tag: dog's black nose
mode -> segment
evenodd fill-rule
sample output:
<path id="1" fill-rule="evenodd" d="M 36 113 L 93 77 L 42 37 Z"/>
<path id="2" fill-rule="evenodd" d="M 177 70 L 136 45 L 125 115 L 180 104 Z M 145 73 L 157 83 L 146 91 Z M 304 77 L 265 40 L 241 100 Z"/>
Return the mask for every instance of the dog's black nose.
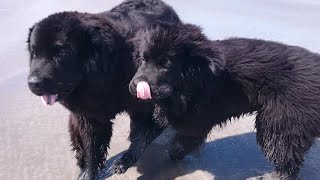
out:
<path id="1" fill-rule="evenodd" d="M 40 78 L 36 76 L 32 76 L 28 78 L 28 82 L 29 86 L 34 87 L 40 87 L 43 80 Z"/>
<path id="2" fill-rule="evenodd" d="M 47 89 L 51 86 L 52 82 L 51 80 L 47 78 L 43 78 L 36 76 L 30 76 L 28 79 L 28 85 L 31 91 L 37 95 L 42 95 L 46 90 Z"/>

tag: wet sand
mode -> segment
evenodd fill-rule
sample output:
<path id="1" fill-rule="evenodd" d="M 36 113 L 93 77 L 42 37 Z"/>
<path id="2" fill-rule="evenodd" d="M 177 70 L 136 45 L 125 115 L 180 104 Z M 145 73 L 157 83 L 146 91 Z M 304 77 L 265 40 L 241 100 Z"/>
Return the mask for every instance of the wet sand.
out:
<path id="1" fill-rule="evenodd" d="M 26 41 L 28 29 L 35 22 L 52 13 L 65 10 L 74 10 L 92 12 L 98 12 L 107 10 L 121 2 L 120 0 L 97 0 L 93 1 L 77 0 L 64 1 L 60 0 L 44 1 L 37 0 L 23 1 L 0 1 L 1 40 L 0 45 L 0 180 L 55 180 L 76 179 L 78 172 L 73 154 L 70 150 L 70 142 L 67 127 L 68 111 L 58 104 L 52 107 L 43 106 L 39 98 L 31 94 L 27 87 L 26 80 L 28 68 L 28 57 L 26 49 Z M 259 1 L 247 0 L 225 2 L 221 0 L 215 1 L 202 0 L 192 1 L 176 0 L 167 2 L 173 6 L 184 21 L 201 25 L 208 36 L 215 39 L 219 39 L 235 36 L 268 39 L 305 47 L 316 52 L 320 52 L 320 2 L 309 0 L 263 0 Z M 135 167 L 131 168 L 123 175 L 116 175 L 109 179 L 119 180 L 138 179 L 142 180 L 161 179 L 204 179 L 237 180 L 258 176 L 271 171 L 272 167 L 266 160 L 256 144 L 254 128 L 254 115 L 230 122 L 225 128 L 214 128 L 202 149 L 179 162 L 171 162 L 168 158 L 166 153 L 168 140 L 172 132 L 168 130 L 148 148 L 144 156 Z M 129 118 L 124 114 L 119 114 L 115 120 L 114 133 L 110 147 L 108 165 L 128 148 Z M 320 179 L 320 141 L 316 142 L 308 154 L 301 175 L 302 179 L 313 180 Z"/>

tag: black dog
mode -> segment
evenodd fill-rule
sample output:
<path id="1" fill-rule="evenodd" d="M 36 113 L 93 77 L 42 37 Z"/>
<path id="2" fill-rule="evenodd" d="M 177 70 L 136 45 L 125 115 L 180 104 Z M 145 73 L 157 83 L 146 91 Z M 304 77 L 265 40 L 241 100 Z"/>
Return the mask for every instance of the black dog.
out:
<path id="1" fill-rule="evenodd" d="M 131 118 L 131 128 L 130 139 L 132 143 L 127 153 L 115 163 L 109 173 L 123 173 L 135 163 L 145 148 L 143 145 L 145 140 L 140 136 L 157 136 L 153 131 L 162 131 L 155 124 L 152 118 L 153 106 L 130 96 L 128 85 L 136 70 L 131 55 L 132 48 L 127 40 L 140 28 L 147 26 L 157 21 L 169 23 L 180 23 L 179 18 L 172 8 L 159 0 L 128 0 L 107 12 L 96 14 L 73 12 L 64 12 L 51 15 L 37 23 L 30 30 L 28 41 L 28 49 L 30 53 L 30 70 L 28 80 L 29 89 L 35 94 L 42 97 L 43 103 L 52 105 L 57 101 L 70 110 L 69 129 L 73 148 L 76 152 L 77 163 L 81 170 L 80 179 L 95 179 L 98 167 L 103 164 L 112 133 L 112 120 L 117 113 L 126 110 Z"/>
<path id="2" fill-rule="evenodd" d="M 160 125 L 165 126 L 170 125 L 178 131 L 171 146 L 169 156 L 173 159 L 180 159 L 203 143 L 208 133 L 213 126 L 222 124 L 232 117 L 238 117 L 244 113 L 257 112 L 256 121 L 257 141 L 267 158 L 275 164 L 276 170 L 275 177 L 282 179 L 295 179 L 302 165 L 304 156 L 320 133 L 320 56 L 302 48 L 268 41 L 236 38 L 219 41 L 210 41 L 202 33 L 200 28 L 192 25 L 158 25 L 148 29 L 139 31 L 133 41 L 135 45 L 134 55 L 139 69 L 130 83 L 130 93 L 144 99 L 152 98 L 156 109 L 154 115 Z"/>

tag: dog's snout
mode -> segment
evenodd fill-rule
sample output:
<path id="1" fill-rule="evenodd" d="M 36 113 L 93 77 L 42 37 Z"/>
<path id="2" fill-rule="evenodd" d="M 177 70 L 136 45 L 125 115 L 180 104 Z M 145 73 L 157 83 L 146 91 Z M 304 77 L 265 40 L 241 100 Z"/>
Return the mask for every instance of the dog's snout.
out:
<path id="1" fill-rule="evenodd" d="M 136 95 L 136 92 L 137 84 L 142 81 L 146 81 L 144 79 L 140 77 L 135 77 L 137 78 L 133 78 L 130 83 L 129 86 L 129 90 L 132 95 Z"/>
<path id="2" fill-rule="evenodd" d="M 141 80 L 137 78 L 133 80 L 133 83 L 136 87 L 137 85 Z"/>
<path id="3" fill-rule="evenodd" d="M 135 95 L 136 93 L 136 87 L 139 81 L 139 80 L 135 78 L 136 79 L 132 79 L 129 85 L 129 90 L 132 95 Z"/>
<path id="4" fill-rule="evenodd" d="M 148 79 L 144 76 L 135 76 L 131 81 L 129 85 L 129 90 L 132 95 L 136 96 L 137 94 L 137 87 L 138 83 L 143 81 L 149 83 Z"/>
<path id="5" fill-rule="evenodd" d="M 38 95 L 42 95 L 42 94 L 47 88 L 52 86 L 52 80 L 48 78 L 42 78 L 38 76 L 30 76 L 28 79 L 28 85 L 31 91 L 36 94 Z"/>

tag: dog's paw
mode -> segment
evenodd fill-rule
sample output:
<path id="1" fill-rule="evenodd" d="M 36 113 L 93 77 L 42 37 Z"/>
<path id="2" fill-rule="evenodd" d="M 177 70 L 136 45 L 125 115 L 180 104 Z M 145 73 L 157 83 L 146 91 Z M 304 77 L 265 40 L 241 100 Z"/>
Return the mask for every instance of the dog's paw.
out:
<path id="1" fill-rule="evenodd" d="M 128 153 L 126 153 L 120 158 L 114 161 L 112 165 L 108 170 L 108 174 L 122 174 L 126 172 L 128 168 L 132 167 L 136 162 L 137 161 L 132 154 Z"/>
<path id="2" fill-rule="evenodd" d="M 269 174 L 264 174 L 266 175 L 253 177 L 246 179 L 249 180 L 277 180 L 275 179 L 274 179 L 273 175 Z"/>
<path id="3" fill-rule="evenodd" d="M 118 159 L 117 159 L 108 170 L 107 173 L 111 175 L 116 174 L 122 174 L 126 172 L 129 167 L 128 166 L 125 161 L 122 160 L 122 158 Z"/>
<path id="4" fill-rule="evenodd" d="M 268 173 L 261 176 L 259 176 L 246 179 L 249 180 L 300 180 L 300 178 L 298 177 L 289 176 L 285 174 L 281 174 L 276 172 L 271 172 L 273 173 Z"/>
<path id="5" fill-rule="evenodd" d="M 87 169 L 83 170 L 82 169 L 78 177 L 78 180 L 95 180 L 96 178 L 93 172 Z"/>

